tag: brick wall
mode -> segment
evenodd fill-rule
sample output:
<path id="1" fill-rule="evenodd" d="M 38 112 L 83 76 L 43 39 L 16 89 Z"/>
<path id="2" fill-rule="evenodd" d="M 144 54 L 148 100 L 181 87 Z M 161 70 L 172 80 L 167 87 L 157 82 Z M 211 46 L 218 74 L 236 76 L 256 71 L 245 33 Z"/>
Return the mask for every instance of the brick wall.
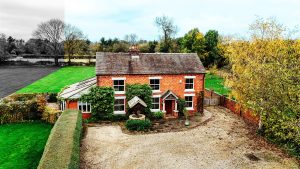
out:
<path id="1" fill-rule="evenodd" d="M 204 90 L 204 74 L 182 74 L 180 75 L 131 75 L 109 76 L 97 76 L 97 85 L 100 86 L 109 86 L 113 87 L 113 83 L 112 78 L 122 77 L 126 77 L 125 84 L 133 84 L 137 83 L 144 84 L 149 84 L 150 82 L 149 77 L 161 77 L 160 82 L 160 91 L 162 92 L 152 94 L 155 95 L 160 95 L 164 93 L 165 91 L 170 90 L 174 93 L 180 98 L 184 98 L 184 94 L 195 94 L 194 101 L 194 111 L 190 111 L 191 113 L 197 111 L 197 99 L 199 96 L 199 92 Z M 193 92 L 185 92 L 185 80 L 184 76 L 197 76 L 194 80 L 194 87 L 195 91 Z M 161 106 L 160 104 L 161 108 L 162 110 L 162 104 Z"/>
<path id="2" fill-rule="evenodd" d="M 259 122 L 259 115 L 257 115 L 254 111 L 254 110 L 247 108 L 243 108 L 240 104 L 233 100 L 229 99 L 224 96 L 221 96 L 220 101 L 220 106 L 222 106 L 230 110 L 235 114 L 239 115 L 240 116 L 246 121 L 252 124 L 257 126 Z"/>

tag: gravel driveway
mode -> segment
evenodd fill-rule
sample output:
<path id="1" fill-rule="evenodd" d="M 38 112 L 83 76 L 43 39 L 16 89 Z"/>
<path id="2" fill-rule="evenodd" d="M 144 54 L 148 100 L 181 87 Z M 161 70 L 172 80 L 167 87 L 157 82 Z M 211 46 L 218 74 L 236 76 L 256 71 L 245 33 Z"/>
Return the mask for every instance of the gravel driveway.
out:
<path id="1" fill-rule="evenodd" d="M 261 137 L 255 136 L 255 131 L 238 117 L 228 112 L 224 108 L 210 107 L 206 109 L 213 114 L 212 119 L 206 124 L 190 130 L 182 132 L 175 132 L 154 134 L 136 135 L 131 135 L 123 134 L 119 126 L 88 127 L 85 138 L 82 140 L 81 153 L 81 168 L 87 168 L 91 169 L 102 168 L 123 168 L 121 169 L 144 168 L 154 169 L 157 168 L 187 168 L 191 169 L 196 168 L 251 168 L 268 168 L 272 169 L 277 168 L 298 168 L 297 162 L 293 159 L 288 157 L 275 147 L 265 142 Z"/>

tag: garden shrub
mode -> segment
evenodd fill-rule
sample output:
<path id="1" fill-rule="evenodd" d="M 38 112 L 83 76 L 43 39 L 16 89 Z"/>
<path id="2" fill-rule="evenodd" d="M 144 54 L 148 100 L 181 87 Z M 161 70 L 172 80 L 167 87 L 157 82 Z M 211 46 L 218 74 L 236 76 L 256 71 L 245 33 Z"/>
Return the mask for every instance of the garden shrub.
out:
<path id="1" fill-rule="evenodd" d="M 184 110 L 186 102 L 185 99 L 183 99 L 179 98 L 178 101 L 178 112 L 180 116 L 186 116 L 184 114 Z"/>
<path id="2" fill-rule="evenodd" d="M 147 131 L 152 125 L 150 120 L 146 119 L 147 120 L 127 120 L 125 124 L 126 128 L 131 131 Z"/>
<path id="3" fill-rule="evenodd" d="M 42 118 L 42 114 L 44 110 L 46 103 L 45 99 L 43 95 L 37 95 L 25 94 L 23 97 L 22 94 L 16 94 L 18 95 L 13 95 L 5 99 L 1 102 L 0 103 L 0 124 L 16 122 L 18 122 L 26 120 L 39 120 Z"/>
<path id="4" fill-rule="evenodd" d="M 52 129 L 45 147 L 44 152 L 39 164 L 38 169 L 51 169 L 72 168 L 79 168 L 80 160 L 80 140 L 82 128 L 82 117 L 81 113 L 77 110 L 65 110 L 59 118 Z"/>
<path id="5" fill-rule="evenodd" d="M 152 118 L 153 118 L 153 114 L 150 109 L 152 108 L 152 88 L 147 84 L 126 84 L 126 98 L 128 101 L 132 99 L 133 97 L 137 96 L 144 101 L 147 105 L 148 106 L 144 109 L 145 111 L 144 113 L 147 117 Z M 132 113 L 130 109 L 127 111 L 130 115 Z"/>
<path id="6" fill-rule="evenodd" d="M 48 96 L 48 100 L 47 101 L 51 103 L 53 103 L 57 102 L 57 93 L 49 93 Z"/>
<path id="7" fill-rule="evenodd" d="M 161 111 L 156 111 L 158 112 L 154 112 L 153 115 L 155 119 L 162 119 L 164 117 L 164 113 Z"/>
<path id="8" fill-rule="evenodd" d="M 128 119 L 128 116 L 124 115 L 115 115 L 115 114 L 109 117 L 110 122 L 111 121 L 124 121 Z"/>
<path id="9" fill-rule="evenodd" d="M 100 120 L 108 120 L 112 115 L 113 117 L 114 105 L 114 89 L 110 87 L 101 87 L 98 86 L 91 88 L 89 93 L 81 96 L 80 100 L 84 102 L 87 102 L 91 104 L 91 111 L 93 118 Z"/>
<path id="10" fill-rule="evenodd" d="M 46 122 L 54 124 L 57 120 L 59 116 L 61 113 L 61 111 L 59 110 L 54 109 L 50 107 L 46 106 L 43 112 L 42 116 L 42 120 L 46 121 Z"/>

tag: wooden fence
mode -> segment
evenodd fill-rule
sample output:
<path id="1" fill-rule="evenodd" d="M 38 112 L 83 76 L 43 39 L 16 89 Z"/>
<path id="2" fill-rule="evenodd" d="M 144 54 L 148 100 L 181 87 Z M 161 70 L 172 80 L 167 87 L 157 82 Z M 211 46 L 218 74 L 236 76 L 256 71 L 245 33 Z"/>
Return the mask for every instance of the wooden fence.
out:
<path id="1" fill-rule="evenodd" d="M 228 98 L 222 95 L 216 93 L 212 90 L 205 89 L 204 97 L 205 95 L 204 104 L 206 106 L 220 106 L 224 107 L 228 109 L 235 114 L 236 114 L 241 117 L 246 121 L 254 125 L 258 126 L 259 120 L 259 115 L 254 112 L 254 110 L 247 108 L 244 107 L 236 101 Z"/>

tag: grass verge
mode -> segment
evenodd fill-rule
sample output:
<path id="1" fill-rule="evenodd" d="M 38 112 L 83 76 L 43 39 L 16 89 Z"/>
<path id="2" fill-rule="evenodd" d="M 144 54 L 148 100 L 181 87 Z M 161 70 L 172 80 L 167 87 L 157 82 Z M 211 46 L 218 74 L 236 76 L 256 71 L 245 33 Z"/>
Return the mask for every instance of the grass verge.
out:
<path id="1" fill-rule="evenodd" d="M 80 150 L 80 139 L 82 128 L 82 118 L 80 113 L 76 110 L 65 110 L 55 124 L 52 130 L 48 140 L 42 157 L 40 163 L 38 167 L 40 169 L 51 169 L 72 168 L 79 168 L 80 158 L 79 160 Z"/>
<path id="2" fill-rule="evenodd" d="M 0 125 L 0 168 L 7 169 L 12 168 L 16 169 L 33 168 L 37 167 L 43 152 L 46 142 L 51 130 L 52 125 L 46 123 L 40 122 L 25 122 L 23 123 L 15 123 Z"/>
<path id="3" fill-rule="evenodd" d="M 16 93 L 56 93 L 60 92 L 62 88 L 69 85 L 95 76 L 95 67 L 93 66 L 67 66 L 69 67 L 64 67 L 54 72 L 43 78 L 38 80 L 31 84 L 17 91 Z"/>

